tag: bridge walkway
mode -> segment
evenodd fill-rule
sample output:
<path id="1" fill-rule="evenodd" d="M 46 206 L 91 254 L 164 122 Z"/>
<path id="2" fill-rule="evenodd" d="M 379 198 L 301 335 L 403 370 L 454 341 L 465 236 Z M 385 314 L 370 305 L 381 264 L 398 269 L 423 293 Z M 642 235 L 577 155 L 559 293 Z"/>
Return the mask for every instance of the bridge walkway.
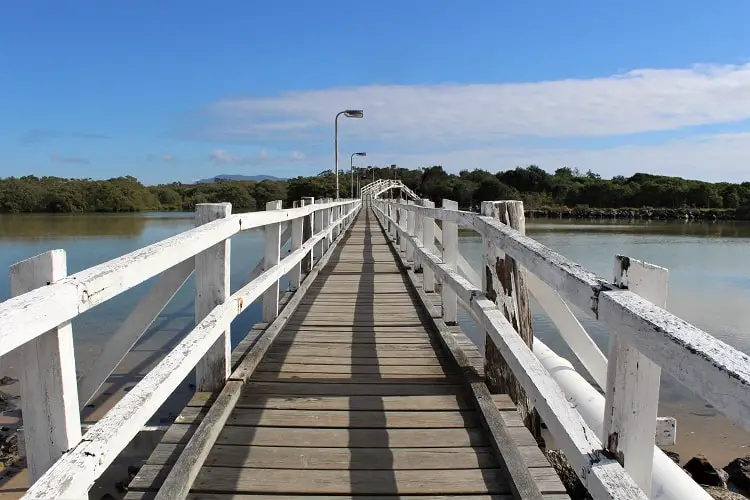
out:
<path id="1" fill-rule="evenodd" d="M 249 499 L 297 497 L 408 497 L 511 498 L 513 480 L 498 454 L 453 354 L 441 343 L 431 315 L 371 211 L 364 207 L 247 381 L 192 484 L 188 498 L 238 498 Z M 215 394 L 197 393 L 166 433 L 162 441 L 130 485 L 127 500 L 154 498 L 185 446 L 216 399 Z M 567 498 L 565 490 L 507 396 L 493 396 L 505 426 L 542 496 L 549 500 Z M 472 363 L 481 366 L 481 353 L 464 337 L 458 343 Z M 246 348 L 263 335 L 263 323 L 245 339 Z M 455 337 L 463 334 L 454 326 Z"/>

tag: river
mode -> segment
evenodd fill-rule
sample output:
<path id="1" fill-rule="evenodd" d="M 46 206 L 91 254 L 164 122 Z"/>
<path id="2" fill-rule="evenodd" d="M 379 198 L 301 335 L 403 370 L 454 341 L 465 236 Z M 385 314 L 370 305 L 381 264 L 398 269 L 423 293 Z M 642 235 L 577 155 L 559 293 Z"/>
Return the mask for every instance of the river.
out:
<path id="1" fill-rule="evenodd" d="M 750 353 L 750 258 L 750 223 L 730 222 L 654 222 L 590 221 L 584 222 L 527 220 L 527 234 L 607 279 L 611 279 L 614 255 L 618 253 L 669 268 L 669 293 L 667 309 L 746 353 Z M 71 215 L 0 215 L 0 269 L 6 269 L 13 263 L 54 248 L 66 249 L 69 273 L 73 273 L 184 231 L 193 226 L 193 213 L 148 213 L 144 214 Z M 685 388 L 665 375 L 662 380 L 660 414 L 678 418 L 678 444 L 675 448 L 686 460 L 699 451 L 723 465 L 734 457 L 742 455 L 750 444 L 750 434 L 737 428 Z M 193 287 L 191 279 L 176 296 L 84 413 L 86 420 L 96 420 L 126 391 L 160 359 L 193 325 Z M 77 364 L 81 374 L 146 290 L 152 280 L 76 318 L 73 323 Z M 232 239 L 231 262 L 231 291 L 241 287 L 263 253 L 263 233 L 259 229 L 242 233 Z M 534 334 L 579 367 L 552 324 L 536 305 L 532 303 Z M 168 422 L 192 391 L 191 380 L 186 380 L 179 390 L 156 416 L 151 423 Z M 460 251 L 478 270 L 481 262 L 481 240 L 478 236 L 461 232 Z M 255 304 L 231 325 L 233 344 L 237 343 L 260 317 L 259 306 Z M 578 318 L 603 351 L 607 353 L 608 333 L 581 311 L 576 311 Z M 12 355 L 0 360 L 0 377 L 15 371 Z M 9 298 L 9 281 L 0 279 L 0 301 Z M 471 320 L 464 314 L 461 321 L 467 330 L 472 330 Z M 12 395 L 18 383 L 0 389 Z"/>

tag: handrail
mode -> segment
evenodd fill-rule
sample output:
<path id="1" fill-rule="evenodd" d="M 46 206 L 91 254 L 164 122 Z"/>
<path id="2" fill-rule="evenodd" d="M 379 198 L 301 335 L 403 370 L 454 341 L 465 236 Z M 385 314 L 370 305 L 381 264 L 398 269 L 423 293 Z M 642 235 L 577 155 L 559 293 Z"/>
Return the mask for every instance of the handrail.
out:
<path id="1" fill-rule="evenodd" d="M 659 372 L 662 368 L 741 426 L 750 428 L 750 358 L 705 332 L 673 315 L 638 294 L 642 293 L 652 300 L 664 300 L 665 292 L 658 292 L 654 281 L 648 288 L 628 290 L 628 269 L 640 276 L 635 283 L 643 282 L 645 273 L 667 273 L 664 269 L 622 257 L 617 258 L 615 282 L 610 283 L 494 218 L 446 207 L 439 209 L 430 204 L 423 206 L 387 200 L 373 200 L 376 212 L 388 221 L 388 230 L 399 238 L 407 256 L 414 251 L 409 246 L 421 246 L 420 233 L 404 214 L 412 214 L 426 221 L 442 220 L 444 227 L 454 225 L 472 229 L 482 235 L 485 243 L 500 249 L 528 272 L 527 285 L 543 299 L 553 298 L 551 311 L 557 320 L 568 319 L 566 340 L 606 392 L 606 404 L 598 418 L 586 420 L 597 432 L 605 447 L 627 465 L 626 469 L 644 490 L 651 492 L 655 498 L 682 498 L 687 491 L 690 498 L 707 498 L 704 492 L 654 446 L 654 432 L 666 433 L 661 437 L 667 441 L 675 419 L 655 418 L 658 399 Z M 571 302 L 611 329 L 618 343 L 610 345 L 610 357 L 619 361 L 609 363 L 573 316 L 562 299 Z M 463 289 L 457 289 L 457 281 L 449 280 L 442 285 L 456 290 L 460 301 L 465 302 L 469 311 L 476 314 L 475 302 L 484 296 L 477 283 Z M 429 263 L 423 259 L 422 253 L 416 252 L 415 265 L 423 264 L 427 285 Z M 522 368 L 523 373 L 513 373 L 519 380 L 527 376 L 528 367 Z M 439 276 L 450 270 L 442 263 L 443 269 L 434 273 Z M 508 346 L 497 346 L 506 357 Z M 528 394 L 535 394 L 535 388 L 524 387 Z"/>
<path id="2" fill-rule="evenodd" d="M 242 231 L 301 218 L 318 211 L 355 203 L 351 200 L 283 210 L 236 214 L 203 225 L 74 274 L 53 283 L 0 303 L 0 357 L 55 327 L 165 271 L 175 265 Z"/>
<path id="3" fill-rule="evenodd" d="M 495 219 L 470 212 L 397 204 L 402 209 L 416 212 L 420 215 L 451 222 L 473 229 L 512 256 L 516 261 L 567 299 L 597 320 L 625 335 L 633 345 L 675 378 L 739 425 L 750 430 L 750 357 L 695 326 L 625 289 L 621 289 L 533 239 L 523 235 Z M 378 203 L 389 203 L 378 199 Z"/>
<path id="4" fill-rule="evenodd" d="M 340 202 L 312 205 L 290 210 L 274 210 L 262 213 L 268 217 L 259 217 L 255 214 L 244 214 L 224 219 L 239 227 L 233 234 L 250 227 L 275 227 L 267 236 L 267 256 L 269 234 L 272 246 L 276 237 L 277 252 L 280 239 L 279 225 L 282 221 L 297 219 L 316 212 L 332 212 L 333 216 L 325 215 L 326 224 L 277 263 L 265 268 L 261 274 L 212 309 L 178 345 L 173 349 L 98 422 L 89 428 L 85 435 L 34 483 L 23 498 L 34 499 L 59 498 L 81 498 L 87 496 L 87 491 L 184 379 L 204 357 L 229 327 L 230 323 L 258 298 L 269 293 L 281 277 L 290 272 L 319 244 L 340 233 L 339 228 L 348 225 L 361 207 L 361 200 L 347 200 Z M 198 232 L 202 239 L 193 238 L 188 253 L 205 245 L 205 240 L 214 241 L 216 237 L 204 231 Z M 196 229 L 210 227 L 222 236 L 228 233 L 227 224 L 216 224 L 212 222 Z M 126 267 L 130 260 L 125 256 L 106 264 L 116 263 Z M 148 260 L 150 254 L 143 249 L 132 254 Z M 158 243 L 145 248 L 157 251 L 166 247 Z M 179 236 L 168 239 L 174 241 L 186 241 Z M 275 297 L 270 297 L 278 303 L 278 287 Z"/>
<path id="5" fill-rule="evenodd" d="M 521 384 L 534 401 L 536 408 L 583 483 L 594 498 L 644 499 L 648 498 L 617 461 L 607 457 L 601 441 L 577 412 L 569 405 L 565 395 L 528 347 L 515 332 L 512 326 L 495 304 L 486 298 L 481 290 L 473 285 L 457 271 L 445 264 L 442 259 L 425 248 L 420 241 L 410 234 L 381 208 L 388 202 L 378 201 L 374 206 L 379 219 L 388 221 L 395 232 L 410 244 L 419 257 L 423 265 L 428 265 L 445 286 L 449 287 L 460 299 L 470 305 L 472 311 L 481 321 L 481 325 L 501 352 Z M 413 205 L 393 204 L 403 209 L 420 208 Z"/>
<path id="6" fill-rule="evenodd" d="M 406 195 L 414 200 L 420 200 L 420 197 L 412 190 L 401 181 L 396 179 L 380 179 L 364 186 L 361 190 L 362 196 L 370 196 L 375 198 L 384 192 L 390 189 L 401 189 Z"/>

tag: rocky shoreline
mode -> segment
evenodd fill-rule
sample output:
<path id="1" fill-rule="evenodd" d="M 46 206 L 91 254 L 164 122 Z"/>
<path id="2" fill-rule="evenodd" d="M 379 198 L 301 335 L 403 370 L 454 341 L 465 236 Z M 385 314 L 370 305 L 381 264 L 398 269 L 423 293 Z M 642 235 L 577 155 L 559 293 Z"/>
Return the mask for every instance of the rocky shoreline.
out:
<path id="1" fill-rule="evenodd" d="M 716 500 L 743 500 L 750 497 L 750 455 L 735 459 L 722 469 L 716 467 L 707 460 L 705 456 L 699 454 L 688 460 L 682 468 L 690 476 L 699 484 Z M 588 500 L 592 498 L 575 473 L 562 452 L 558 450 L 547 450 L 545 454 L 566 488 L 568 494 L 572 500 Z M 680 464 L 680 458 L 677 453 L 664 451 L 675 463 Z"/>
<path id="2" fill-rule="evenodd" d="M 612 219 L 635 220 L 746 220 L 738 215 L 737 210 L 731 209 L 697 209 L 683 208 L 679 209 L 646 207 L 637 209 L 631 208 L 599 208 L 577 207 L 573 208 L 565 207 L 551 207 L 540 209 L 531 209 L 525 210 L 526 217 L 531 218 L 583 219 Z"/>

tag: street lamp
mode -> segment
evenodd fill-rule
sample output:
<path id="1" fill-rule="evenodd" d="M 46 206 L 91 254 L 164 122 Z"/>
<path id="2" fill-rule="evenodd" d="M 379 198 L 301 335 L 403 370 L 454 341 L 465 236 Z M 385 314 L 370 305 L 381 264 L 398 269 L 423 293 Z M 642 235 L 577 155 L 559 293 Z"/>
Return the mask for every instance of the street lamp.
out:
<path id="1" fill-rule="evenodd" d="M 353 200 L 354 196 L 354 183 L 353 162 L 353 156 L 357 156 L 366 157 L 368 153 L 364 152 L 359 152 L 357 153 L 352 153 L 350 156 L 350 161 L 351 183 L 351 197 Z"/>
<path id="2" fill-rule="evenodd" d="M 363 110 L 353 110 L 345 110 L 338 113 L 335 118 L 335 162 L 336 184 L 336 199 L 339 200 L 339 189 L 338 166 L 338 119 L 342 114 L 349 118 L 363 118 Z"/>

